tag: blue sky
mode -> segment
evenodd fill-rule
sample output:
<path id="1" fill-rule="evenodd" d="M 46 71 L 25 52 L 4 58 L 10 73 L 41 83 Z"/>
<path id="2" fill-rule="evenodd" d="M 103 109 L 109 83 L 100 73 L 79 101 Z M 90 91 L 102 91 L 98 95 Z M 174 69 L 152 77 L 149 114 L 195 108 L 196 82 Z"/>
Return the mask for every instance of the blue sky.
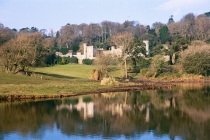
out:
<path id="1" fill-rule="evenodd" d="M 132 20 L 137 21 L 141 24 L 146 25 L 152 25 L 152 23 L 157 22 L 167 23 L 170 15 L 173 15 L 175 21 L 179 21 L 185 14 L 193 12 L 196 16 L 197 15 L 210 11 L 210 0 L 0 0 L 0 23 L 4 24 L 5 27 L 20 29 L 26 27 L 36 27 L 39 29 L 55 30 L 59 30 L 62 26 L 68 23 L 72 24 L 91 23 L 99 23 L 105 20 L 122 23 L 126 20 Z"/>

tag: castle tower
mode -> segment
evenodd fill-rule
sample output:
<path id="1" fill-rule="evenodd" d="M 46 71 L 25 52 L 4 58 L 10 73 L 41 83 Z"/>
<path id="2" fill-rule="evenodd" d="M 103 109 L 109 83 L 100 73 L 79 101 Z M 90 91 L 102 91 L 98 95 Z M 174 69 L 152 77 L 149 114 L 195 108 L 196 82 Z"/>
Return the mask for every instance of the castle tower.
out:
<path id="1" fill-rule="evenodd" d="M 143 40 L 144 44 L 145 42 L 146 47 L 147 48 L 145 48 L 147 52 L 146 53 L 149 57 L 150 55 L 149 42 L 148 40 Z"/>
<path id="2" fill-rule="evenodd" d="M 84 59 L 88 58 L 87 57 L 87 44 L 85 43 L 83 44 L 84 48 Z"/>
<path id="3" fill-rule="evenodd" d="M 94 51 L 93 46 L 87 46 L 86 49 L 87 53 L 86 51 L 86 58 L 91 59 L 93 59 Z"/>

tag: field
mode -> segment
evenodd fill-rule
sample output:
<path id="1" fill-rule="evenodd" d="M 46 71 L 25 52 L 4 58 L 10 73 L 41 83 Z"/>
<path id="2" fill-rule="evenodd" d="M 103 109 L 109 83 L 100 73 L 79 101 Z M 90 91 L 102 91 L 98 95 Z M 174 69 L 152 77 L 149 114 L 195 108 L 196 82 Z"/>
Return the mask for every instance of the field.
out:
<path id="1" fill-rule="evenodd" d="M 97 68 L 91 65 L 87 65 L 73 64 L 70 64 L 66 65 L 56 65 L 51 67 L 37 68 L 31 68 L 31 71 L 42 75 L 55 77 L 60 78 L 80 79 L 89 79 L 90 74 L 93 69 L 97 69 Z M 123 70 L 121 68 L 117 67 L 112 67 L 112 71 L 108 74 L 113 77 L 118 77 L 118 78 L 123 76 Z"/>
<path id="2" fill-rule="evenodd" d="M 43 98 L 51 98 L 66 97 L 70 96 L 75 95 L 90 93 L 113 91 L 128 91 L 132 89 L 139 90 L 147 89 L 164 88 L 169 88 L 172 86 L 165 83 L 163 84 L 158 82 L 146 84 L 131 82 L 120 82 L 118 88 L 115 88 L 115 86 L 101 85 L 99 81 L 90 80 L 89 78 L 91 71 L 96 68 L 94 66 L 74 64 L 69 64 L 67 65 L 56 65 L 51 67 L 37 68 L 32 68 L 28 71 L 31 71 L 31 76 L 26 76 L 26 74 L 11 74 L 0 72 L 0 99 L 8 100 L 13 99 L 23 99 L 28 98 L 26 99 Z M 123 70 L 113 66 L 113 70 L 110 74 L 111 77 L 118 78 L 122 78 L 123 74 Z"/>
<path id="3" fill-rule="evenodd" d="M 0 72 L 0 97 L 13 95 L 28 96 L 32 95 L 37 96 L 49 96 L 65 94 L 73 94 L 71 95 L 81 92 L 96 91 L 100 89 L 110 88 L 112 86 L 102 86 L 99 81 L 93 81 L 89 80 L 89 76 L 92 69 L 94 69 L 94 66 L 83 65 L 75 64 L 70 64 L 66 65 L 56 65 L 51 67 L 37 68 L 32 68 L 29 70 L 33 72 L 32 76 L 21 75 L 17 74 L 15 74 L 17 75 Z M 122 72 L 119 71 L 121 70 L 116 70 L 110 75 L 120 77 Z"/>
<path id="4" fill-rule="evenodd" d="M 88 79 L 90 74 L 91 70 L 94 69 L 94 66 L 88 65 L 71 64 L 70 64 L 66 65 L 56 65 L 51 67 L 37 68 L 33 68 L 32 71 L 39 74 L 47 76 L 51 76 L 53 77 L 60 78 L 77 79 Z"/>

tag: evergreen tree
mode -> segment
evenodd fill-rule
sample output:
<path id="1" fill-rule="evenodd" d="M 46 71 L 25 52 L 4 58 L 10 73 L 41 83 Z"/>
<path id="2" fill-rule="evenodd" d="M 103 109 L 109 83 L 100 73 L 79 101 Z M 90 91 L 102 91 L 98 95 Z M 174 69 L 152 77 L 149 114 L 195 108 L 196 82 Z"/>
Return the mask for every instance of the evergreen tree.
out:
<path id="1" fill-rule="evenodd" d="M 206 12 L 205 15 L 208 17 L 210 17 L 210 12 Z"/>
<path id="2" fill-rule="evenodd" d="M 169 24 L 174 22 L 173 16 L 172 14 L 168 21 L 168 25 Z"/>
<path id="3" fill-rule="evenodd" d="M 165 42 L 168 41 L 169 37 L 168 27 L 167 26 L 163 26 L 162 29 L 161 27 L 159 31 L 161 43 L 163 44 L 167 43 Z"/>

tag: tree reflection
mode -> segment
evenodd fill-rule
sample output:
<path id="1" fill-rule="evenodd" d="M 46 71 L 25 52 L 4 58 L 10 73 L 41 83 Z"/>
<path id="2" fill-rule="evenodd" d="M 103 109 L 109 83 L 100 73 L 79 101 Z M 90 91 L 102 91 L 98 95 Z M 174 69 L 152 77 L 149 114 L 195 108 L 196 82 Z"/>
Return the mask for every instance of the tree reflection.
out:
<path id="1" fill-rule="evenodd" d="M 101 135 L 104 137 L 111 137 L 121 135 L 131 137 L 135 135 L 136 133 L 141 134 L 152 130 L 157 136 L 168 135 L 173 139 L 177 136 L 180 136 L 185 139 L 209 139 L 210 137 L 208 130 L 210 130 L 210 95 L 209 97 L 210 89 L 208 86 L 191 87 L 187 86 L 183 86 L 182 88 L 179 87 L 172 90 L 151 90 L 145 91 L 117 93 L 104 93 L 85 96 L 73 97 L 60 100 L 30 102 L 0 103 L 0 111 L 2 112 L 0 116 L 0 134 L 12 132 L 12 131 L 17 132 L 24 136 L 31 134 L 32 137 L 42 138 L 47 129 L 53 129 L 54 125 L 63 133 L 67 135 Z"/>

